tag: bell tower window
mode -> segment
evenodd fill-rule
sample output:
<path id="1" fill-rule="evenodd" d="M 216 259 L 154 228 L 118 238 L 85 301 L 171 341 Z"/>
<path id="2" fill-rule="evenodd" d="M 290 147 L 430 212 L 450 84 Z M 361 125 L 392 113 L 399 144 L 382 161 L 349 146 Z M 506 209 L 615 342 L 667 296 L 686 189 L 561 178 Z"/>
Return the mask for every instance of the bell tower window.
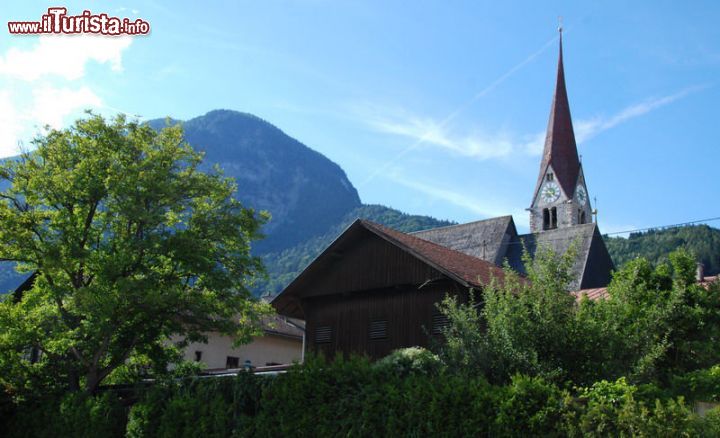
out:
<path id="1" fill-rule="evenodd" d="M 552 172 L 548 172 L 546 176 L 546 181 L 553 181 L 554 179 L 554 174 Z"/>
<path id="2" fill-rule="evenodd" d="M 543 230 L 557 229 L 557 211 L 556 207 L 547 208 L 543 209 Z"/>
<path id="3" fill-rule="evenodd" d="M 585 224 L 586 222 L 586 214 L 584 210 L 580 209 L 579 211 L 578 209 L 578 223 L 581 224 Z"/>

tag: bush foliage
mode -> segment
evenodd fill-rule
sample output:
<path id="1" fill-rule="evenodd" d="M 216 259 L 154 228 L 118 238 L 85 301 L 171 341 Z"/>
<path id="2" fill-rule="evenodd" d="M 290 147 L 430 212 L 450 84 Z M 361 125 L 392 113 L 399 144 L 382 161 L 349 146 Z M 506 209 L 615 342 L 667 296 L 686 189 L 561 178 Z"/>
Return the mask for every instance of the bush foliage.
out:
<path id="1" fill-rule="evenodd" d="M 130 407 L 110 392 L 98 396 L 68 395 L 55 402 L 23 403 L 12 417 L 3 422 L 9 429 L 5 436 L 15 437 L 44 436 L 210 437 L 245 436 L 269 437 L 284 436 L 503 436 L 716 436 L 720 429 L 720 410 L 712 411 L 703 418 L 695 415 L 681 397 L 647 400 L 639 396 L 640 388 L 622 378 L 616 381 L 601 381 L 584 388 L 564 389 L 544 378 L 515 375 L 507 385 L 491 385 L 481 376 L 470 377 L 442 371 L 397 373 L 397 368 L 373 364 L 364 358 L 338 359 L 330 363 L 320 358 L 310 358 L 307 363 L 275 377 L 259 376 L 242 372 L 236 377 L 186 379 L 136 390 L 134 404 Z"/>
<path id="2" fill-rule="evenodd" d="M 7 436 L 122 436 L 135 437 L 244 436 L 508 436 L 720 436 L 720 407 L 699 416 L 690 408 L 698 401 L 720 401 L 720 354 L 715 345 L 720 329 L 720 288 L 717 283 L 706 287 L 695 284 L 693 259 L 683 251 L 670 254 L 668 263 L 653 266 L 642 258 L 631 262 L 615 274 L 606 299 L 599 301 L 577 300 L 566 290 L 571 256 L 560 257 L 539 251 L 531 265 L 528 283 L 508 271 L 505 282 L 492 284 L 465 303 L 449 296 L 438 306 L 450 321 L 435 352 L 417 347 L 401 349 L 374 363 L 363 357 L 311 358 L 278 376 L 260 376 L 243 372 L 232 378 L 169 378 L 135 391 L 130 399 L 119 399 L 110 392 L 91 397 L 73 394 L 41 401 L 29 399 L 0 407 Z"/>

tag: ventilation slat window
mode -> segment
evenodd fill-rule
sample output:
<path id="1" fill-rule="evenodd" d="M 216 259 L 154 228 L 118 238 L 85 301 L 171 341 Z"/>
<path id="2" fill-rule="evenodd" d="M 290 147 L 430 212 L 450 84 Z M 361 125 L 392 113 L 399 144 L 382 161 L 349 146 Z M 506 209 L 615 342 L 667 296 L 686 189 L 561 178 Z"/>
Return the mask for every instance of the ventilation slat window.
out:
<path id="1" fill-rule="evenodd" d="M 318 344 L 326 343 L 330 343 L 332 339 L 332 328 L 329 326 L 320 326 L 316 328 L 315 337 L 315 343 Z"/>
<path id="2" fill-rule="evenodd" d="M 387 320 L 377 320 L 370 323 L 370 331 L 369 335 L 371 340 L 376 340 L 387 339 Z"/>
<path id="3" fill-rule="evenodd" d="M 433 315 L 432 322 L 432 334 L 442 334 L 444 329 L 449 326 L 449 320 L 447 316 L 443 314 L 438 313 L 438 314 Z"/>

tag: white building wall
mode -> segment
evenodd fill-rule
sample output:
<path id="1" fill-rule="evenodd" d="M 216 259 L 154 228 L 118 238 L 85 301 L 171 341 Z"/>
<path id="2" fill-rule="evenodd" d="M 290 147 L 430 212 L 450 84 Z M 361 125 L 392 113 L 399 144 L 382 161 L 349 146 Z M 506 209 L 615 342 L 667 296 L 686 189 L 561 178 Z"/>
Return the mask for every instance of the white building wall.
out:
<path id="1" fill-rule="evenodd" d="M 243 366 L 246 360 L 250 360 L 253 367 L 264 366 L 269 363 L 282 364 L 288 364 L 301 361 L 303 344 L 301 339 L 269 334 L 256 338 L 250 343 L 234 348 L 232 338 L 216 333 L 209 333 L 208 338 L 208 343 L 192 343 L 187 346 L 184 352 L 184 359 L 195 362 L 196 352 L 202 352 L 201 361 L 205 364 L 207 369 L 225 369 L 228 356 L 237 357 L 239 361 L 239 367 Z"/>

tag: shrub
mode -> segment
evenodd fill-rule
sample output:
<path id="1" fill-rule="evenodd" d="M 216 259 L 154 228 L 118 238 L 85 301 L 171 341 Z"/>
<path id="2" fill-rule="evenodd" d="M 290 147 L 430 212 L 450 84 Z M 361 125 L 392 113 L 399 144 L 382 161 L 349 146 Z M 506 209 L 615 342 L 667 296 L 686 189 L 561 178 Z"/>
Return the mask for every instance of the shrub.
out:
<path id="1" fill-rule="evenodd" d="M 204 436 L 226 436 L 230 431 L 246 428 L 247 416 L 254 416 L 258 411 L 263 387 L 266 383 L 265 378 L 242 372 L 232 378 L 187 379 L 179 382 L 173 382 L 147 389 L 141 395 L 141 400 L 134 405 L 130 411 L 127 427 L 127 436 L 132 438 L 160 436 L 167 437 L 196 436 L 200 434 Z"/>
<path id="2" fill-rule="evenodd" d="M 546 382 L 543 378 L 514 375 L 500 404 L 500 409 L 496 421 L 496 432 L 498 436 L 520 436 L 524 435 L 539 436 L 562 436 L 560 427 L 567 410 L 566 394 L 553 384 Z"/>
<path id="3" fill-rule="evenodd" d="M 375 368 L 382 372 L 386 372 L 393 373 L 399 376 L 405 376 L 413 374 L 435 375 L 439 373 L 442 367 L 442 363 L 437 355 L 421 347 L 411 347 L 396 350 L 389 355 L 374 364 Z"/>
<path id="4" fill-rule="evenodd" d="M 569 425 L 570 435 L 583 436 L 624 436 L 667 437 L 694 436 L 701 423 L 685 404 L 683 398 L 669 399 L 664 402 L 658 399 L 650 404 L 636 398 L 638 388 L 628 383 L 623 377 L 614 382 L 601 381 L 581 391 L 581 398 L 588 403 L 578 422 Z"/>
<path id="5" fill-rule="evenodd" d="M 68 394 L 61 398 L 51 398 L 47 400 L 22 403 L 17 408 L 16 414 L 10 421 L 8 437 L 84 437 L 93 438 L 98 436 L 109 437 L 120 437 L 124 436 L 127 413 L 115 395 L 107 392 L 101 395 L 92 397 L 79 393 Z"/>
<path id="6" fill-rule="evenodd" d="M 671 387 L 675 393 L 683 395 L 694 401 L 720 401 L 720 365 L 716 365 L 708 369 L 694 371 L 681 376 L 675 376 L 671 378 Z"/>

